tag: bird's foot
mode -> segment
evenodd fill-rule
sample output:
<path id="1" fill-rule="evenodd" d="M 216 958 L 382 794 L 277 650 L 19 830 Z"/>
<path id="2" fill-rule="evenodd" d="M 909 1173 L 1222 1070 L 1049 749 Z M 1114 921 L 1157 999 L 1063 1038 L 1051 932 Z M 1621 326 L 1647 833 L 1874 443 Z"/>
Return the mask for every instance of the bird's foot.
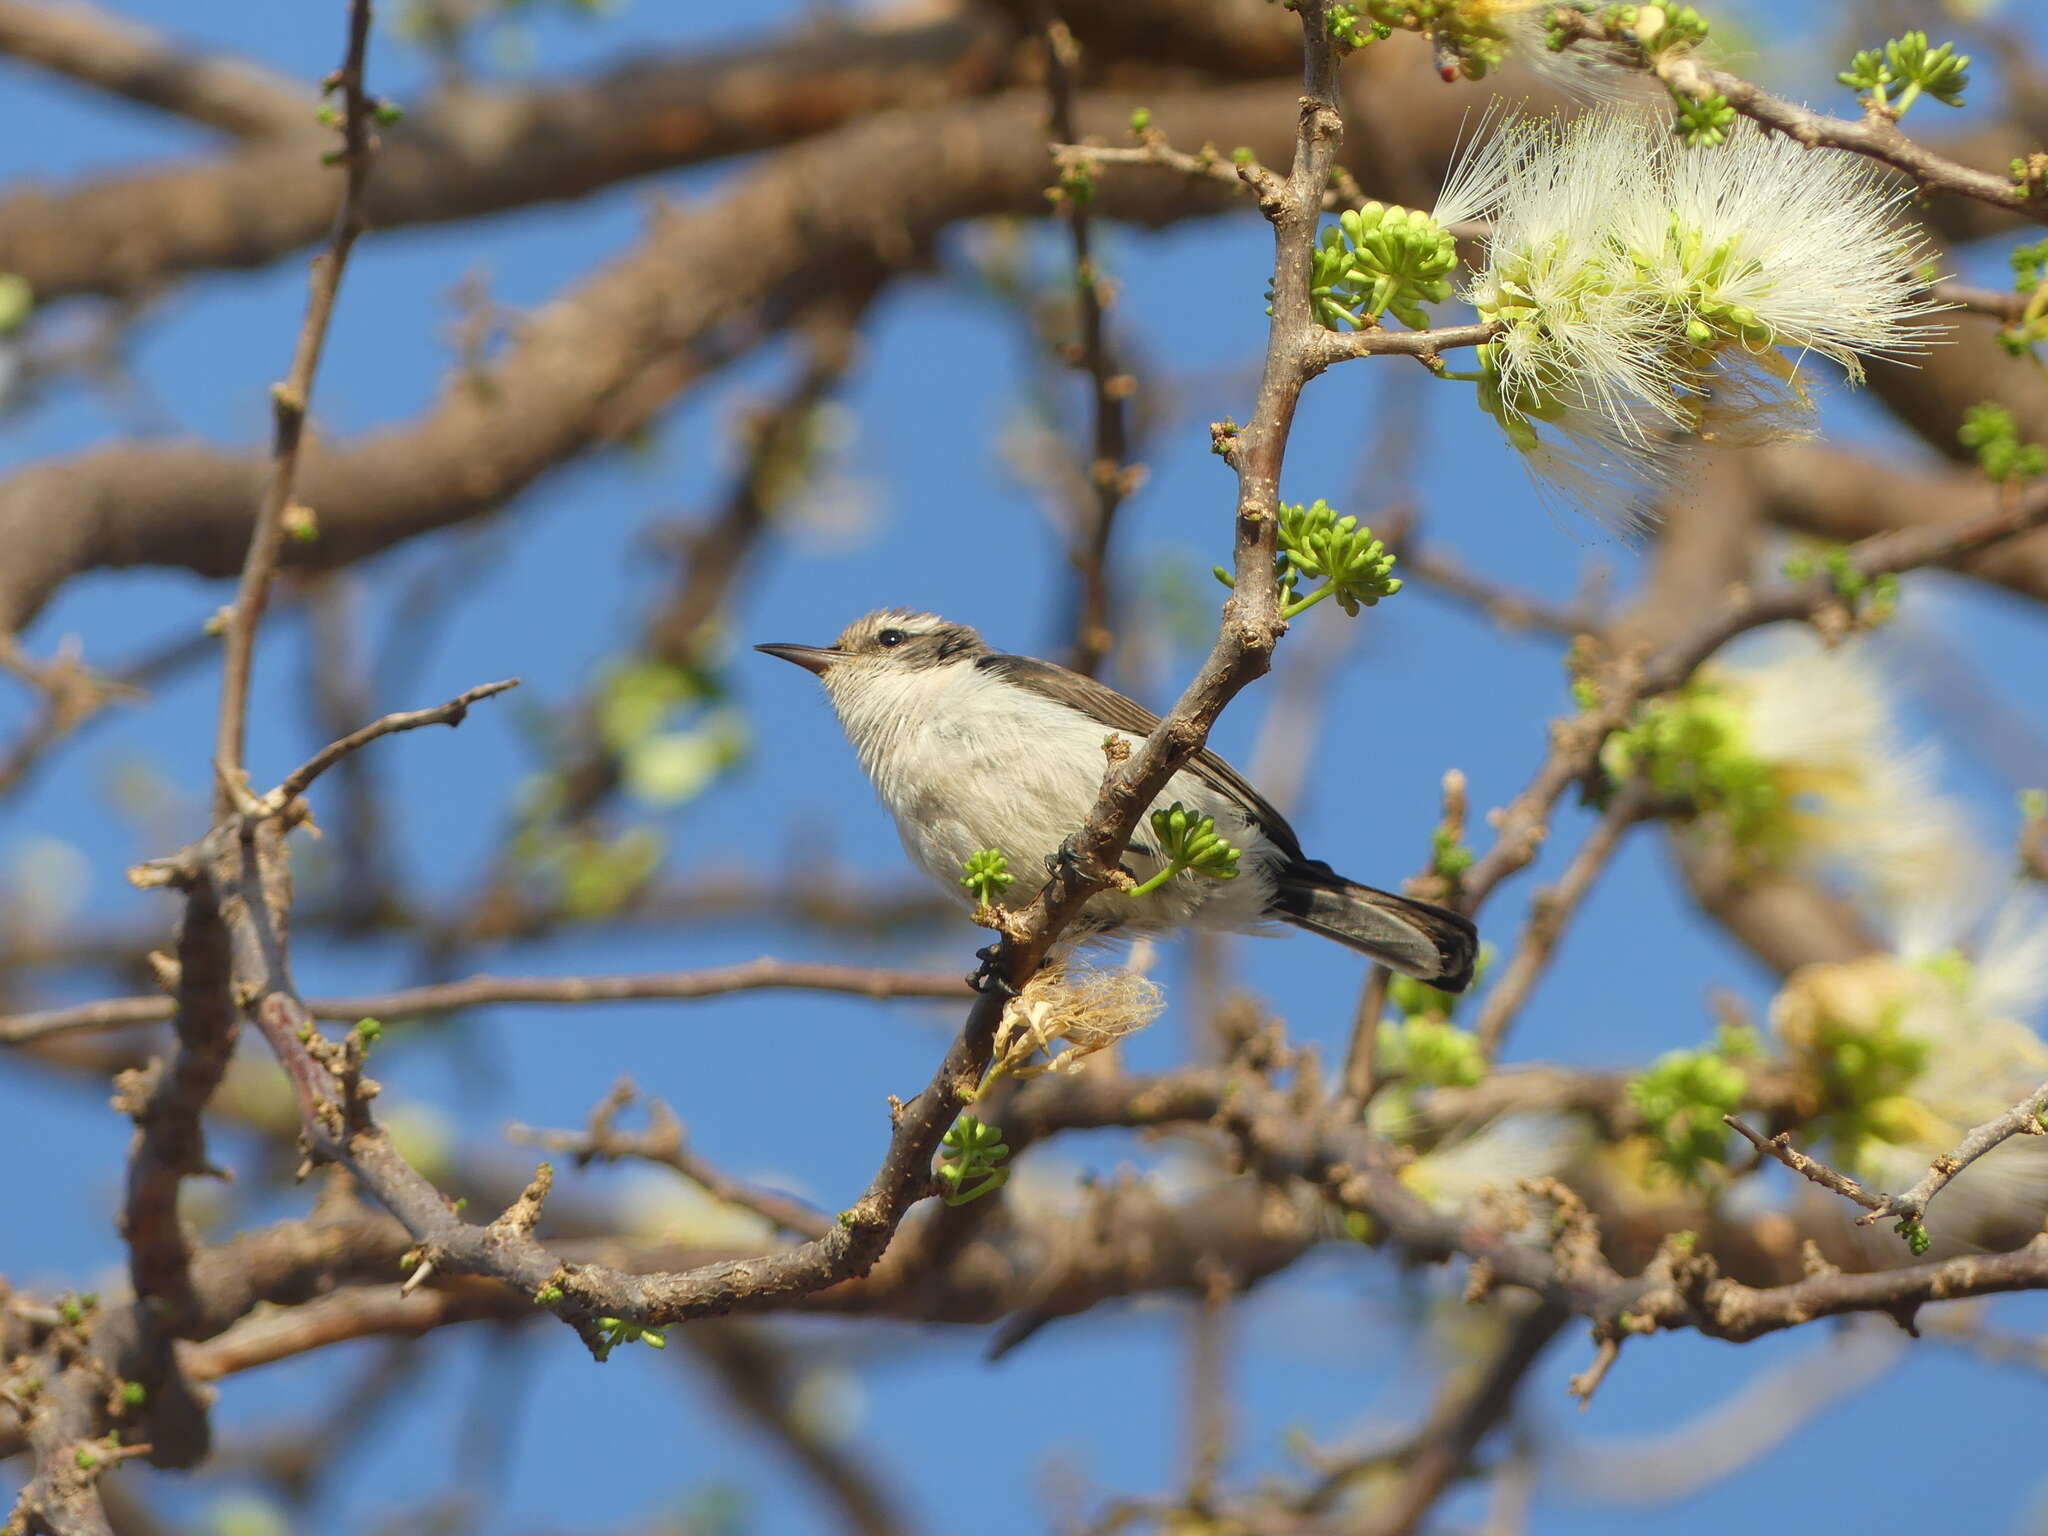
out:
<path id="1" fill-rule="evenodd" d="M 976 951 L 976 958 L 981 962 L 977 970 L 966 978 L 966 984 L 975 992 L 985 995 L 993 993 L 1006 998 L 1016 998 L 1020 993 L 1002 976 L 997 964 L 1001 944 L 999 940 Z"/>

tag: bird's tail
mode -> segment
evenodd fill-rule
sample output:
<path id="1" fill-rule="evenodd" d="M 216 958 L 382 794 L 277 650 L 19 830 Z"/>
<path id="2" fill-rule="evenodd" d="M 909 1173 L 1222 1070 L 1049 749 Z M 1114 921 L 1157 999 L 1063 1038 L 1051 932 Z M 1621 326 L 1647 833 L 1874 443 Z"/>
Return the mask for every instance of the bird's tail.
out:
<path id="1" fill-rule="evenodd" d="M 1278 879 L 1271 916 L 1340 942 L 1407 976 L 1446 991 L 1460 992 L 1470 984 L 1477 951 L 1477 932 L 1468 918 L 1444 908 L 1348 881 L 1321 864 L 1304 862 L 1288 867 Z"/>

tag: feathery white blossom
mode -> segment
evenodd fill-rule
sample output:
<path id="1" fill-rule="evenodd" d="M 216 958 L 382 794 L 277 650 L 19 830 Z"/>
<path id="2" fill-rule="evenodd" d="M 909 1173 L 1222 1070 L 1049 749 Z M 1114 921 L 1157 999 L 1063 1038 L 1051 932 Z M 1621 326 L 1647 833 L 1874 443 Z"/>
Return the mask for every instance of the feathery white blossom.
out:
<path id="1" fill-rule="evenodd" d="M 1942 911 L 1983 885 L 1983 870 L 1960 806 L 1938 790 L 1938 755 L 1931 744 L 1911 744 L 1896 722 L 1894 704 L 1867 639 L 1827 649 L 1808 629 L 1785 626 L 1760 638 L 1735 660 L 1706 665 L 1684 689 L 1646 705 L 1637 721 L 1603 748 L 1603 765 L 1617 780 L 1643 774 L 1664 793 L 1689 799 L 1702 814 L 1697 830 L 1721 838 L 1736 858 L 1752 867 L 1788 867 L 1843 874 L 1889 930 L 1908 938 L 1920 926 L 1915 913 Z M 1915 939 L 1908 953 L 1936 948 Z"/>
<path id="2" fill-rule="evenodd" d="M 1750 649 L 1750 660 L 1711 666 L 1704 673 L 1740 715 L 1746 749 L 1773 768 L 1789 815 L 1793 855 L 1807 863 L 1824 862 L 1844 871 L 1862 888 L 1883 918 L 1899 931 L 1910 927 L 1913 908 L 1931 898 L 1946 905 L 1977 884 L 1983 870 L 1961 806 L 1938 789 L 1939 753 L 1931 742 L 1910 743 L 1896 720 L 1896 704 L 1867 640 L 1827 648 L 1808 628 L 1785 627 Z"/>
<path id="3" fill-rule="evenodd" d="M 1564 122 L 1513 119 L 1474 145 L 1454 172 L 1438 217 L 1493 213 L 1486 262 L 1464 296 L 1505 330 L 1479 352 L 1481 400 L 1537 472 L 1597 516 L 1626 524 L 1667 477 L 1685 440 L 1754 441 L 1809 431 L 1813 410 L 1798 362 L 1815 351 L 1859 375 L 1859 357 L 1923 350 L 1937 335 L 1923 319 L 1933 309 L 1916 274 L 1923 247 L 1896 218 L 1902 197 L 1860 156 L 1808 150 L 1743 121 L 1720 147 L 1686 148 L 1660 119 L 1630 108 L 1603 108 Z"/>

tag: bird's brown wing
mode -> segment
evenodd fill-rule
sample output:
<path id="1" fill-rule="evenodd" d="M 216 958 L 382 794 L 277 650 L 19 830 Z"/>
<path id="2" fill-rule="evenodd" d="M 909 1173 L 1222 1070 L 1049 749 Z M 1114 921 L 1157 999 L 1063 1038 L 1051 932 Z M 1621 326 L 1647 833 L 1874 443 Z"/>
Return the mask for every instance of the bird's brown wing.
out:
<path id="1" fill-rule="evenodd" d="M 1108 728 L 1140 737 L 1148 736 L 1159 725 L 1159 716 L 1101 682 L 1052 663 L 1018 655 L 990 654 L 977 658 L 975 665 L 1081 713 Z M 1233 767 L 1212 751 L 1203 748 L 1183 769 L 1241 806 L 1248 820 L 1292 862 L 1306 863 L 1298 838 L 1282 814 L 1253 788 Z"/>

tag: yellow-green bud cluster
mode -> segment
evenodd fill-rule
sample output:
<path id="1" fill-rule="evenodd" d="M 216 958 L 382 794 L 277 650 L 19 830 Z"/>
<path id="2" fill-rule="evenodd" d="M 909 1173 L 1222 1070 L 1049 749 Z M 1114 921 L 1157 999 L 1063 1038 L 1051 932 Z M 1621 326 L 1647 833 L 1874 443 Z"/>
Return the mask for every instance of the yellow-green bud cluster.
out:
<path id="1" fill-rule="evenodd" d="M 1950 42 L 1931 48 L 1927 33 L 1915 29 L 1885 43 L 1881 49 L 1865 50 L 1856 53 L 1849 69 L 1838 74 L 1839 81 L 1860 93 L 1866 105 L 1900 118 L 1923 93 L 1954 108 L 1962 106 L 1962 93 L 1967 89 L 1970 56 L 1956 54 Z"/>
<path id="2" fill-rule="evenodd" d="M 1289 618 L 1326 596 L 1333 597 L 1348 615 L 1355 616 L 1361 606 L 1369 607 L 1401 590 L 1402 582 L 1391 574 L 1397 558 L 1354 516 L 1338 517 L 1323 499 L 1306 506 L 1286 503 L 1280 507 L 1278 541 L 1284 566 L 1280 581 L 1290 597 L 1302 576 L 1326 584 L 1305 598 L 1290 600 L 1286 605 Z"/>
<path id="3" fill-rule="evenodd" d="M 1426 329 L 1431 321 L 1420 305 L 1448 300 L 1457 260 L 1455 239 L 1426 211 L 1374 202 L 1341 214 L 1337 224 L 1325 230 L 1317 247 L 1311 289 L 1318 320 L 1329 328 L 1364 328 L 1389 311 L 1411 328 Z"/>
<path id="4" fill-rule="evenodd" d="M 1231 879 L 1237 877 L 1240 851 L 1217 834 L 1213 817 L 1193 811 L 1177 800 L 1170 807 L 1151 813 L 1150 823 L 1159 849 L 1176 869 L 1190 869 L 1215 879 Z"/>
<path id="5" fill-rule="evenodd" d="M 2019 482 L 2039 477 L 2048 470 L 2048 453 L 2041 445 L 2021 441 L 2015 417 L 2008 408 L 1992 401 L 1970 407 L 1958 432 L 1959 442 L 1973 450 L 1984 473 L 1995 482 Z"/>
<path id="6" fill-rule="evenodd" d="M 978 906 L 991 905 L 999 893 L 1015 883 L 1015 876 L 1009 872 L 1006 856 L 1000 850 L 982 850 L 973 854 L 964 862 L 961 886 L 971 894 Z"/>

